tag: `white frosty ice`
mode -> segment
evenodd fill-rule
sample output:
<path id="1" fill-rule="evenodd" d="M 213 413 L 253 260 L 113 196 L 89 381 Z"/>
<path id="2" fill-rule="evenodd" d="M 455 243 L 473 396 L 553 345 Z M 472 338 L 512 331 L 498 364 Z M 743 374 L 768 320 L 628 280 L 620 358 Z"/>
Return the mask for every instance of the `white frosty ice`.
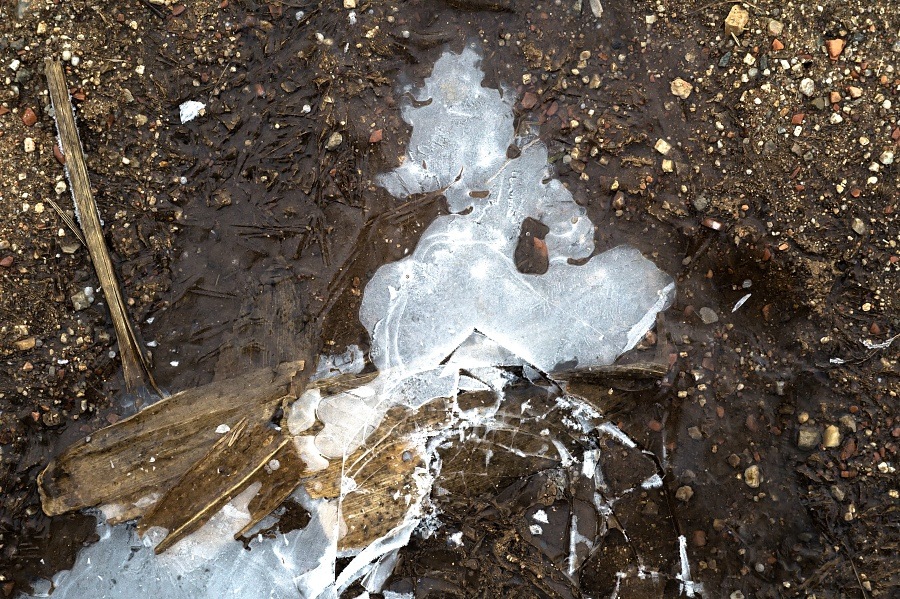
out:
<path id="1" fill-rule="evenodd" d="M 437 218 L 426 230 L 412 255 L 380 268 L 365 288 L 359 319 L 371 334 L 370 357 L 381 374 L 365 386 L 324 398 L 313 392 L 288 413 L 288 426 L 306 460 L 325 468 L 363 444 L 391 406 L 402 405 L 412 410 L 435 397 L 455 397 L 462 390 L 492 390 L 498 395 L 496 405 L 454 411 L 440 428 L 419 431 L 410 441 L 422 449 L 429 467 L 416 474 L 407 515 L 391 533 L 367 546 L 336 577 L 337 539 L 342 527 L 340 501 L 303 501 L 313 517 L 306 529 L 254 540 L 247 549 L 230 537 L 249 517 L 245 508 L 253 493 L 241 495 L 202 529 L 159 556 L 127 526 L 100 527 L 101 541 L 81 552 L 72 571 L 58 575 L 55 597 L 117 597 L 219 598 L 334 597 L 358 578 L 370 592 L 379 590 L 420 518 L 440 462 L 435 448 L 476 429 L 489 430 L 494 423 L 509 375 L 501 366 L 522 366 L 530 379 L 563 366 L 608 364 L 639 341 L 674 296 L 673 280 L 633 248 L 622 246 L 594 256 L 593 225 L 560 182 L 552 178 L 545 146 L 535 138 L 515 138 L 511 90 L 483 88 L 478 54 L 469 47 L 460 54 L 444 53 L 421 89 L 407 90 L 416 100 L 403 108 L 403 117 L 414 127 L 404 164 L 379 180 L 399 200 L 418 193 L 443 190 L 453 214 Z M 524 219 L 537 219 L 549 228 L 545 241 L 550 266 L 544 275 L 526 275 L 517 270 L 513 257 Z M 585 477 L 602 480 L 593 452 L 574 458 L 562 443 L 550 438 L 546 448 L 563 466 L 577 462 Z M 596 426 L 597 414 L 579 399 L 566 396 L 557 405 L 583 433 Z M 359 353 L 352 351 L 342 357 L 322 361 L 320 376 L 339 370 L 359 371 Z M 634 442 L 609 423 L 605 432 L 628 448 Z M 325 427 L 314 437 L 302 435 L 317 418 Z M 506 158 L 511 143 L 522 149 L 517 159 Z M 573 543 L 570 567 L 575 567 L 580 538 Z M 681 580 L 688 587 L 690 574 L 683 570 Z M 347 493 L 356 489 L 348 478 Z"/>
<path id="2" fill-rule="evenodd" d="M 432 368 L 477 330 L 519 358 L 547 372 L 562 364 L 607 364 L 636 344 L 653 323 L 656 313 L 668 307 L 674 292 L 672 279 L 634 249 L 622 245 L 577 266 L 569 262 L 593 254 L 593 225 L 562 183 L 551 177 L 546 148 L 538 139 L 515 138 L 511 92 L 482 87 L 478 53 L 468 48 L 459 55 L 446 52 L 402 115 L 414 128 L 405 162 L 379 180 L 396 198 L 443 189 L 453 214 L 434 220 L 410 256 L 380 268 L 366 287 L 359 318 L 372 335 L 371 359 L 381 371 L 415 372 Z M 545 240 L 550 268 L 544 275 L 521 275 L 513 260 L 523 220 L 530 217 L 550 228 Z M 507 148 L 515 143 L 522 149 L 519 158 L 507 159 Z"/>
<path id="3" fill-rule="evenodd" d="M 179 114 L 182 125 L 194 119 L 198 116 L 204 114 L 206 106 L 204 103 L 198 101 L 190 100 L 182 103 L 179 108 Z"/>

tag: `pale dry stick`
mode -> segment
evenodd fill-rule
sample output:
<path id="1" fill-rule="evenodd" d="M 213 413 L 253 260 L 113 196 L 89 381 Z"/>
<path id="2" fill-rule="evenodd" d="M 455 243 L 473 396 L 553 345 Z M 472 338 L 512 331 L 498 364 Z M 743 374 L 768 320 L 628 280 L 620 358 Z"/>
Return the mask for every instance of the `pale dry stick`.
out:
<path id="1" fill-rule="evenodd" d="M 59 136 L 60 147 L 66 159 L 65 169 L 69 180 L 74 202 L 89 253 L 108 304 L 119 344 L 126 389 L 131 392 L 146 386 L 159 393 L 139 344 L 125 308 L 123 297 L 103 236 L 103 232 L 96 204 L 91 191 L 87 168 L 62 65 L 58 60 L 46 59 L 45 72 Z"/>

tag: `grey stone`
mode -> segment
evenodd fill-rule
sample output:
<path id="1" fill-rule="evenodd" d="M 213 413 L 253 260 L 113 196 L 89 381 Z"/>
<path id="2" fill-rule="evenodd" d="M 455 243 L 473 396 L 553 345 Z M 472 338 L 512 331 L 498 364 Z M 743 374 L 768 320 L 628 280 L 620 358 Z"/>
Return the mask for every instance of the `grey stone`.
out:
<path id="1" fill-rule="evenodd" d="M 798 447 L 807 450 L 815 448 L 819 443 L 820 435 L 818 430 L 813 427 L 801 427 L 798 436 Z"/>
<path id="2" fill-rule="evenodd" d="M 704 324 L 712 324 L 718 322 L 719 318 L 715 311 L 708 307 L 702 307 L 699 311 L 700 317 Z"/>
<path id="3" fill-rule="evenodd" d="M 75 310 L 80 311 L 84 310 L 90 307 L 93 302 L 93 296 L 89 296 L 83 291 L 79 291 L 71 296 L 71 301 Z"/>

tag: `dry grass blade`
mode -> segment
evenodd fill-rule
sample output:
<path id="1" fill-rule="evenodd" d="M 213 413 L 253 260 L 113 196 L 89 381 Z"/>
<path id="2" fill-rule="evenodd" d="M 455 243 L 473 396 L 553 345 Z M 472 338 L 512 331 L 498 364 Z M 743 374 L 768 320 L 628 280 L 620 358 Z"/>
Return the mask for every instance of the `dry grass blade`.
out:
<path id="1" fill-rule="evenodd" d="M 59 207 L 54 200 L 47 198 L 46 200 L 51 206 L 60 218 L 82 245 L 86 247 L 87 244 L 81 231 L 77 224 L 68 214 Z"/>
<path id="2" fill-rule="evenodd" d="M 139 345 L 125 308 L 123 297 L 104 239 L 98 211 L 91 191 L 88 173 L 61 62 L 47 59 L 45 71 L 51 100 L 55 113 L 61 148 L 66 160 L 66 169 L 85 242 L 108 304 L 118 339 L 126 387 L 131 392 L 147 385 L 159 393 Z"/>

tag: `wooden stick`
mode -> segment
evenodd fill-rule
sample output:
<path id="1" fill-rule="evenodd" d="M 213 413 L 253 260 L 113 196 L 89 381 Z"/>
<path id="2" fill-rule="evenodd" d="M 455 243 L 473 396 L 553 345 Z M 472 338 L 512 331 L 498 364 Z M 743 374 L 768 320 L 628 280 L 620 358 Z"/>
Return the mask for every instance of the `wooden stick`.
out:
<path id="1" fill-rule="evenodd" d="M 45 72 L 59 136 L 60 147 L 66 159 L 65 168 L 70 184 L 79 222 L 94 266 L 109 307 L 119 345 L 126 387 L 131 392 L 149 385 L 153 390 L 159 393 L 139 345 L 124 304 L 123 297 L 103 236 L 103 232 L 96 204 L 91 191 L 87 168 L 62 65 L 58 60 L 46 59 Z"/>

